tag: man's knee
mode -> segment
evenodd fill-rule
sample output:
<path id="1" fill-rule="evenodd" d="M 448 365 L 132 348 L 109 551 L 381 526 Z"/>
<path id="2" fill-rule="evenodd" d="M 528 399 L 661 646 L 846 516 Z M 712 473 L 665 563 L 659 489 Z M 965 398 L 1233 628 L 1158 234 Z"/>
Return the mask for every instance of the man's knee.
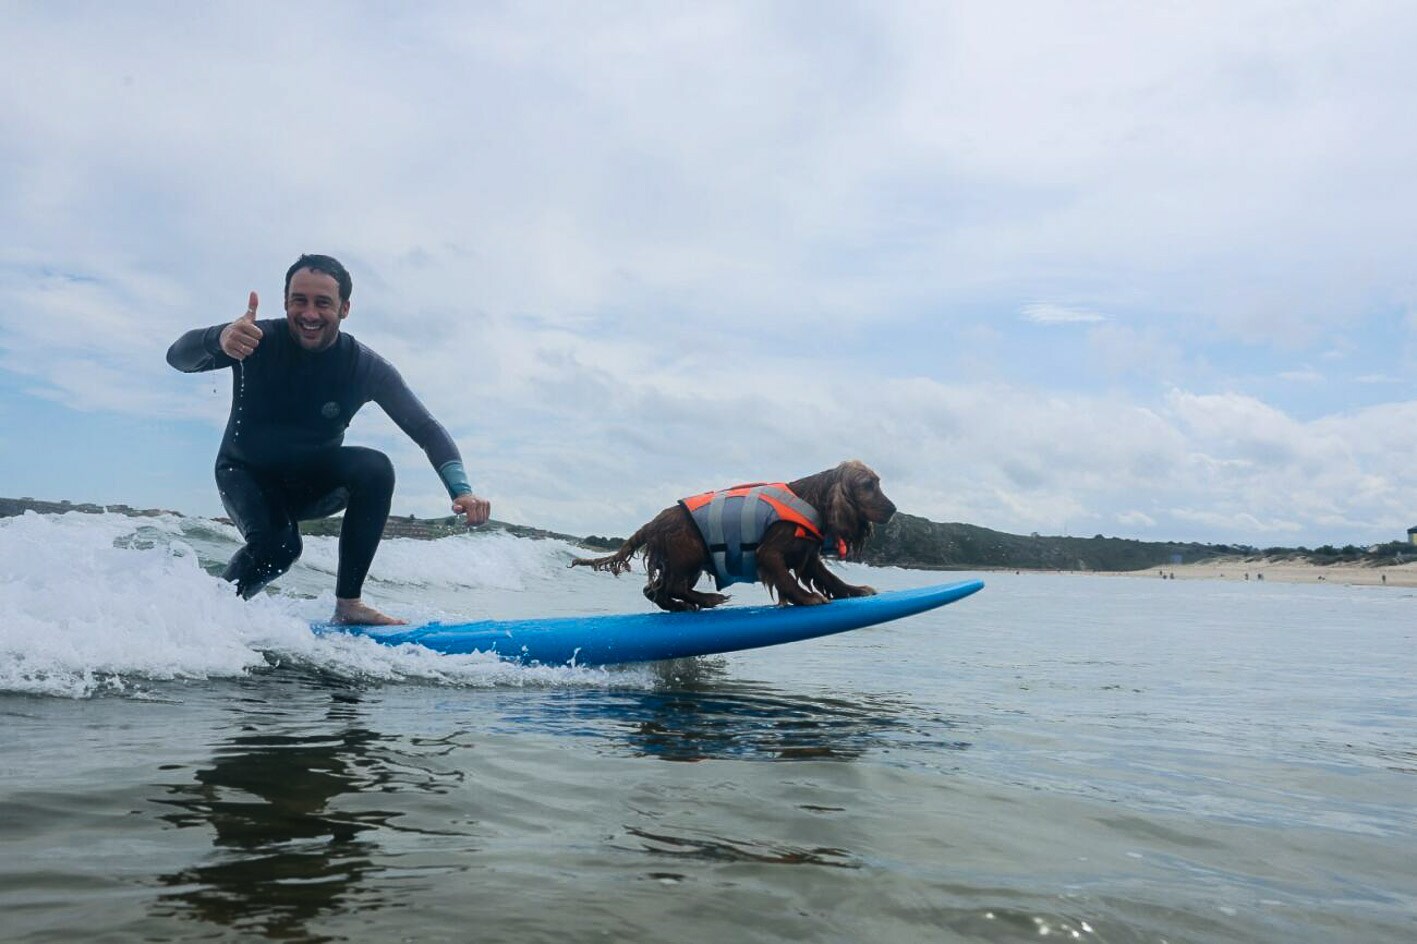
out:
<path id="1" fill-rule="evenodd" d="M 392 494 L 395 482 L 395 471 L 392 463 L 385 454 L 376 450 L 356 447 L 351 449 L 351 460 L 348 464 L 348 481 L 350 490 L 368 493 L 386 492 Z"/>

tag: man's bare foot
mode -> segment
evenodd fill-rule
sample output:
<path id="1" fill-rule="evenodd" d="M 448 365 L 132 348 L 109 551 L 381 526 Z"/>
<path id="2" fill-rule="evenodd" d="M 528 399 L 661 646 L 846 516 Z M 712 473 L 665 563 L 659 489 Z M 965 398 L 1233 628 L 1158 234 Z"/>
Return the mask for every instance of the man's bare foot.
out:
<path id="1" fill-rule="evenodd" d="M 336 624 L 351 625 L 406 625 L 406 621 L 385 614 L 363 603 L 361 598 L 337 598 L 332 622 Z"/>

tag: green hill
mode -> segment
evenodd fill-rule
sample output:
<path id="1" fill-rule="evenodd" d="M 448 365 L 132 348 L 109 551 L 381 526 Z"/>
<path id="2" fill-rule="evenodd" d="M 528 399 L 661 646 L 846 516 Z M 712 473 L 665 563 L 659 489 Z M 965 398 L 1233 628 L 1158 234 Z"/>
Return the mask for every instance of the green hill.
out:
<path id="1" fill-rule="evenodd" d="M 885 526 L 878 528 L 859 556 L 867 564 L 933 570 L 1006 569 L 1081 571 L 1130 571 L 1237 556 L 1251 560 L 1304 560 L 1318 565 L 1362 561 L 1378 567 L 1417 559 L 1417 548 L 1399 541 L 1372 547 L 1267 548 L 1178 542 L 1149 542 L 1096 535 L 1090 538 L 1010 534 L 964 523 L 941 523 L 899 512 Z M 108 512 L 139 516 L 179 513 L 136 509 L 123 505 L 101 505 L 0 498 L 0 517 L 18 515 L 30 510 L 41 513 Z M 466 529 L 457 515 L 424 520 L 410 516 L 390 516 L 385 525 L 384 536 L 431 540 L 461 533 Z M 528 538 L 558 539 L 599 552 L 616 549 L 624 540 L 616 537 L 577 536 L 493 520 L 485 527 Z M 304 534 L 337 535 L 342 523 L 340 517 L 301 523 Z"/>
<path id="2" fill-rule="evenodd" d="M 878 529 L 862 550 L 861 559 L 869 564 L 927 569 L 960 569 L 999 568 L 1095 571 L 1130 571 L 1244 553 L 1244 549 L 1223 545 L 1169 542 L 1149 542 L 1100 536 L 1084 538 L 1010 534 L 963 523 L 940 523 L 899 512 L 886 524 Z"/>

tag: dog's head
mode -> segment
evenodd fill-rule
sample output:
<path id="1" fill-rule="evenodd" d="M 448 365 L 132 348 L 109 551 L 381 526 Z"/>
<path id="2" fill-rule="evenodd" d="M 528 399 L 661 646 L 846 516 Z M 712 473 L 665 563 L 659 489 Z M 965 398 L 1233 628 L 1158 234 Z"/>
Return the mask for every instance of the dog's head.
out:
<path id="1" fill-rule="evenodd" d="M 886 523 L 896 511 L 896 506 L 880 489 L 880 477 L 860 460 L 847 460 L 828 472 L 828 484 L 825 514 L 827 527 L 830 532 L 843 539 L 854 549 L 871 533 L 873 525 Z"/>

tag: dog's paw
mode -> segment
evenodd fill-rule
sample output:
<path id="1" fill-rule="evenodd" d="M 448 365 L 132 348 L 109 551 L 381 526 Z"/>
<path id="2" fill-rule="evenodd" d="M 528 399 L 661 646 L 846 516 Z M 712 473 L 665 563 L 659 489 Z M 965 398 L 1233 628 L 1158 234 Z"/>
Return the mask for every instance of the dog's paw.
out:
<path id="1" fill-rule="evenodd" d="M 799 597 L 777 596 L 774 601 L 774 606 L 781 608 L 793 606 L 811 606 L 820 605 L 830 602 L 829 598 L 817 593 L 805 593 Z"/>

